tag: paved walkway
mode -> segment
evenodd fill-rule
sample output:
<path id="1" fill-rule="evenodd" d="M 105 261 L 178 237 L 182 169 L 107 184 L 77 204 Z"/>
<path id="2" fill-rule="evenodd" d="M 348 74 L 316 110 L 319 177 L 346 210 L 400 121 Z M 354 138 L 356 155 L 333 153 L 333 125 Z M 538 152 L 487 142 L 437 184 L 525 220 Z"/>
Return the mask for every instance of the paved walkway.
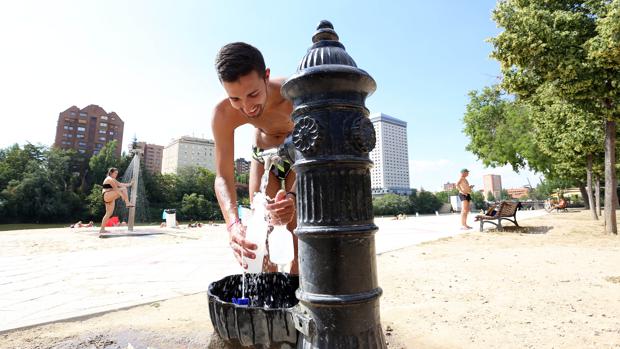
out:
<path id="1" fill-rule="evenodd" d="M 199 240 L 179 239 L 171 242 L 141 246 L 139 241 L 148 237 L 116 238 L 136 240 L 131 246 L 35 255 L 2 257 L 0 250 L 0 332 L 22 327 L 78 317 L 180 296 L 206 291 L 209 283 L 227 275 L 238 273 L 239 269 L 227 244 L 227 235 L 222 227 L 219 232 L 206 233 Z M 458 229 L 459 215 L 410 217 L 406 220 L 377 219 L 376 223 L 380 229 L 376 236 L 376 250 L 378 254 L 449 236 L 453 236 L 464 232 Z M 519 212 L 519 220 L 545 214 L 544 211 Z M 0 231 L 0 247 L 3 236 Z M 156 235 L 147 238 L 157 239 Z M 92 239 L 99 239 L 93 234 Z"/>

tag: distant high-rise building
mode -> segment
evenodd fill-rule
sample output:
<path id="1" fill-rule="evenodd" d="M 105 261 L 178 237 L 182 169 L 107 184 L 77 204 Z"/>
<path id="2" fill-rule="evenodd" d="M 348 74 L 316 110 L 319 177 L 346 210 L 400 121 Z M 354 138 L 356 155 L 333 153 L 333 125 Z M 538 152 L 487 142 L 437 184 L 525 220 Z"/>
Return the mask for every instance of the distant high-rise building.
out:
<path id="1" fill-rule="evenodd" d="M 153 174 L 160 174 L 162 171 L 162 162 L 164 146 L 153 144 L 149 144 L 145 142 L 136 142 L 135 144 L 138 149 L 142 150 L 143 154 L 142 159 L 146 170 Z M 129 144 L 129 151 L 133 150 L 133 144 Z"/>
<path id="2" fill-rule="evenodd" d="M 239 158 L 235 160 L 235 169 L 238 175 L 239 174 L 245 174 L 249 173 L 250 167 L 250 161 L 248 161 L 243 158 Z"/>
<path id="3" fill-rule="evenodd" d="M 456 183 L 455 183 L 448 182 L 443 185 L 443 191 L 451 191 L 455 189 L 456 189 Z"/>
<path id="4" fill-rule="evenodd" d="M 488 174 L 483 176 L 483 185 L 485 197 L 491 192 L 495 198 L 499 199 L 501 196 L 502 185 L 501 182 L 501 175 Z"/>
<path id="5" fill-rule="evenodd" d="M 163 149 L 162 169 L 162 173 L 178 173 L 179 168 L 190 166 L 204 167 L 215 173 L 215 146 L 213 140 L 192 137 L 186 136 L 181 137 L 181 138 L 174 140 Z"/>
<path id="6" fill-rule="evenodd" d="M 61 149 L 73 149 L 84 156 L 78 157 L 78 161 L 83 162 L 78 166 L 82 168 L 88 166 L 88 158 L 99 153 L 99 152 L 109 141 L 117 140 L 117 146 L 115 150 L 115 154 L 120 157 L 122 148 L 122 144 L 124 125 L 123 120 L 114 112 L 107 113 L 103 108 L 97 105 L 92 104 L 82 109 L 73 106 L 64 111 L 59 114 L 55 139 L 54 146 Z"/>
<path id="7" fill-rule="evenodd" d="M 371 180 L 372 194 L 377 195 L 388 193 L 393 193 L 409 195 L 411 192 L 409 180 L 409 170 L 407 136 L 407 123 L 403 121 L 382 113 L 375 113 L 370 116 L 370 120 L 375 128 L 376 142 L 376 147 L 369 153 L 370 158 L 374 163 L 371 173 Z"/>

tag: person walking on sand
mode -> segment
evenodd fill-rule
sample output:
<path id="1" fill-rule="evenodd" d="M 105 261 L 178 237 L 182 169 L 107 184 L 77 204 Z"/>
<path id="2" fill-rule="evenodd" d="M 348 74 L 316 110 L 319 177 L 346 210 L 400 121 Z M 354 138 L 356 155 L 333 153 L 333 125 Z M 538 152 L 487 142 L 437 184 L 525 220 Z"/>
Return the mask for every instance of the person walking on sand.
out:
<path id="1" fill-rule="evenodd" d="M 105 227 L 113 213 L 115 206 L 115 200 L 119 198 L 119 197 L 123 199 L 127 208 L 136 206 L 132 204 L 128 200 L 127 187 L 133 186 L 133 180 L 129 183 L 122 183 L 117 180 L 118 173 L 118 169 L 114 168 L 109 168 L 107 175 L 103 182 L 102 197 L 105 206 L 106 212 L 103 218 L 99 234 L 107 233 Z"/>
<path id="2" fill-rule="evenodd" d="M 459 192 L 459 197 L 462 202 L 461 217 L 461 230 L 472 229 L 472 227 L 467 225 L 467 217 L 470 210 L 472 185 L 470 186 L 466 178 L 469 174 L 469 170 L 465 168 L 461 170 L 461 176 L 456 185 Z"/>

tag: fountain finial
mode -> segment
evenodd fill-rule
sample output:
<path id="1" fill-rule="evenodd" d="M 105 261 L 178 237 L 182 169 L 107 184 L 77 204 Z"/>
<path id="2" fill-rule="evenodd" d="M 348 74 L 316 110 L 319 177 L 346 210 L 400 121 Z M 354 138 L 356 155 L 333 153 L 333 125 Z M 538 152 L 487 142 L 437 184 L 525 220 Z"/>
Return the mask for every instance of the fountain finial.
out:
<path id="1" fill-rule="evenodd" d="M 338 41 L 339 39 L 338 35 L 337 35 L 331 22 L 327 20 L 321 20 L 317 27 L 317 30 L 314 34 L 312 38 L 312 43 L 316 43 L 320 41 L 327 40 Z"/>

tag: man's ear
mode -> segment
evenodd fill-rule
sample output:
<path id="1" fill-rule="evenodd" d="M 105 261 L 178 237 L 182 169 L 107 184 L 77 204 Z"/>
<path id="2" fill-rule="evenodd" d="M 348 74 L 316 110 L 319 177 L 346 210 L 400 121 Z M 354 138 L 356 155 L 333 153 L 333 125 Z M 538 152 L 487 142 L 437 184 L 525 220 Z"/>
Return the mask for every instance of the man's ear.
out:
<path id="1" fill-rule="evenodd" d="M 270 73 L 270 69 L 268 68 L 266 68 L 265 71 L 264 79 L 268 81 L 269 79 Z"/>

